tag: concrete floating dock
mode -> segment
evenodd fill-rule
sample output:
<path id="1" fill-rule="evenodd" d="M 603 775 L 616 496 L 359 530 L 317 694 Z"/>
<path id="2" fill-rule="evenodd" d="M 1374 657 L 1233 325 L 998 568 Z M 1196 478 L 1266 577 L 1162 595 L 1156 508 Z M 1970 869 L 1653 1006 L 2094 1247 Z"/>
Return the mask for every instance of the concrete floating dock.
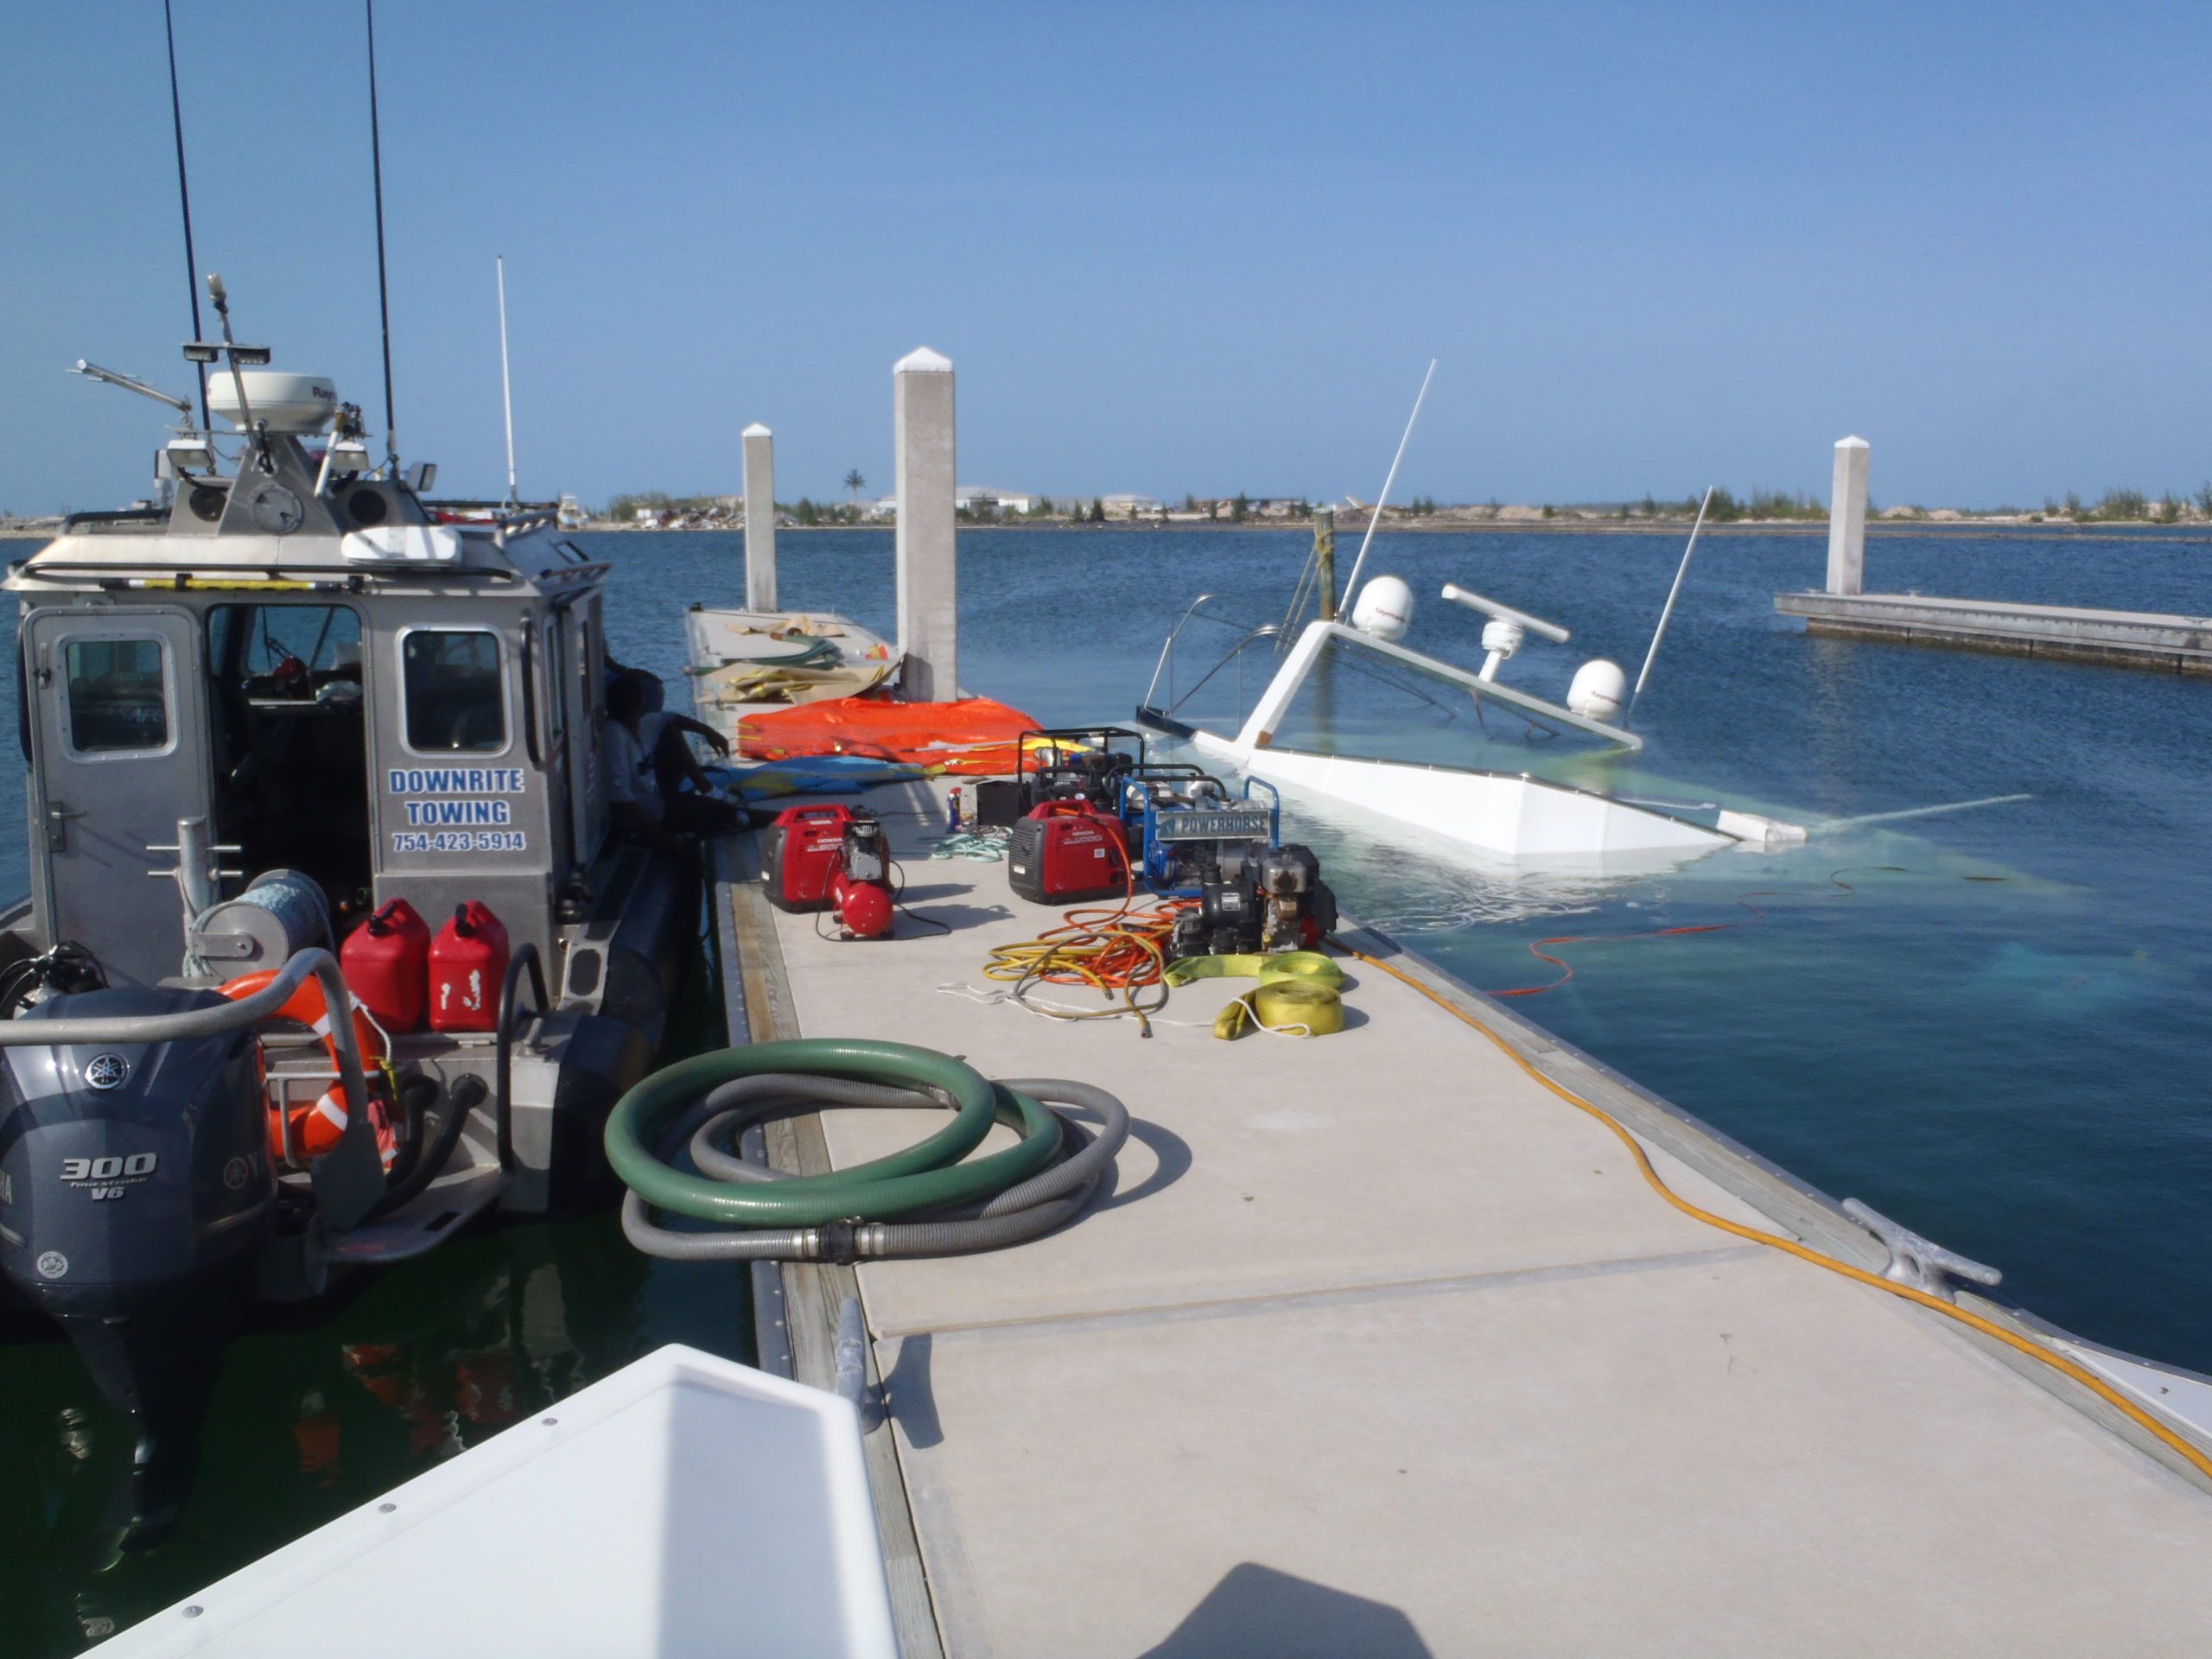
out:
<path id="1" fill-rule="evenodd" d="M 1899 640 L 2069 659 L 2149 667 L 2186 673 L 2212 674 L 2212 618 L 1905 594 L 1804 592 L 1776 595 L 1777 611 L 1804 619 L 1809 632 L 1841 637 Z"/>
<path id="2" fill-rule="evenodd" d="M 1863 592 L 1871 448 L 1866 439 L 1849 435 L 1835 444 L 1825 591 L 1777 594 L 1777 612 L 1802 618 L 1812 634 L 1893 640 L 2196 673 L 2212 673 L 2212 619 L 2005 601 Z"/>
<path id="3" fill-rule="evenodd" d="M 1002 864 L 928 859 L 923 840 L 944 822 L 941 784 L 871 791 L 907 874 L 906 905 L 954 931 L 841 944 L 765 903 L 748 836 L 716 842 L 714 903 L 734 1039 L 867 1035 L 958 1053 L 988 1075 L 1075 1077 L 1117 1093 L 1138 1120 L 1113 1192 L 1074 1225 L 1029 1246 L 987 1256 L 763 1272 L 763 1362 L 826 1385 L 840 1299 L 861 1295 L 888 1419 L 866 1441 L 904 1652 L 922 1655 L 2181 1652 L 2212 1627 L 2212 1497 L 2189 1465 L 2067 1378 L 1932 1313 L 1688 1218 L 1649 1190 L 1620 1141 L 1416 989 L 1353 961 L 1347 1030 L 1320 1039 L 1212 1038 L 1210 1022 L 1235 985 L 1181 990 L 1147 1040 L 1125 1020 L 1067 1025 L 943 990 L 978 985 L 984 951 L 1053 925 L 1058 914 L 1012 897 Z M 1876 1269 L 1885 1256 L 1830 1201 L 1374 935 L 1354 935 L 1633 1131 L 1670 1185 L 1699 1205 Z M 769 1126 L 771 1156 L 801 1171 L 854 1164 L 925 1133 L 931 1115 L 833 1112 Z M 2113 1362 L 2137 1398 L 2199 1381 Z M 1973 1307 L 2032 1335 L 2001 1306 Z"/>

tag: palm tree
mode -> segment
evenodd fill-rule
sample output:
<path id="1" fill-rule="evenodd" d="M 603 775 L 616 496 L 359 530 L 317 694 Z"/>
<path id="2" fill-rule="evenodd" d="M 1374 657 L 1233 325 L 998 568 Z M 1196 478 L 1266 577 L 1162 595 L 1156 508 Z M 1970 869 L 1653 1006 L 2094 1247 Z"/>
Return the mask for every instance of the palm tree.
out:
<path id="1" fill-rule="evenodd" d="M 857 511 L 858 495 L 866 486 L 866 480 L 857 467 L 849 470 L 842 482 L 850 493 L 855 510 Z"/>

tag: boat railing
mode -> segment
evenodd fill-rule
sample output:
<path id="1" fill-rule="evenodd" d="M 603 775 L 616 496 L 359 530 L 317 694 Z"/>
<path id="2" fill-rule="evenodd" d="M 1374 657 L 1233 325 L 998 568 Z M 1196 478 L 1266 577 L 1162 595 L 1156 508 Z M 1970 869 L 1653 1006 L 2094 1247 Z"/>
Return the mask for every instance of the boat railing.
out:
<path id="1" fill-rule="evenodd" d="M 319 982 L 326 1008 L 349 1009 L 354 1005 L 336 960 L 327 950 L 309 946 L 294 953 L 264 988 L 235 1000 L 165 1014 L 0 1020 L 0 1047 L 96 1045 L 143 1046 L 204 1038 L 251 1026 L 278 1014 L 290 997 L 311 976 Z M 382 1169 L 373 1155 L 355 1167 L 334 1155 L 316 1160 L 314 1171 L 317 1197 L 337 1227 L 351 1226 L 382 1192 Z M 328 1020 L 328 1038 L 337 1052 L 340 1075 L 350 1102 L 369 1099 L 355 1025 L 350 1018 Z"/>
<path id="2" fill-rule="evenodd" d="M 1205 594 L 1193 600 L 1165 639 L 1145 699 L 1145 706 L 1171 715 L 1233 662 L 1238 668 L 1237 706 L 1241 715 L 1243 702 L 1242 658 L 1248 648 L 1262 641 L 1277 639 L 1284 631 L 1281 623 L 1263 620 L 1231 598 L 1216 594 Z M 1185 631 L 1195 621 L 1236 630 L 1238 635 L 1224 654 L 1179 696 L 1176 692 L 1176 650 Z M 1167 702 L 1160 702 L 1160 681 L 1166 677 Z"/>
<path id="3" fill-rule="evenodd" d="M 1265 618 L 1245 602 L 1217 594 L 1205 594 L 1193 600 L 1166 638 L 1144 700 L 1144 707 L 1172 718 L 1216 677 L 1233 664 L 1236 670 L 1235 721 L 1240 726 L 1248 710 L 1243 664 L 1246 654 L 1257 645 L 1272 644 L 1267 673 L 1271 679 L 1285 639 L 1299 631 L 1295 619 L 1279 620 Z M 1185 632 L 1194 621 L 1235 631 L 1237 636 L 1223 656 L 1179 695 L 1177 689 L 1177 648 Z M 1340 659 L 1347 669 L 1404 694 L 1452 719 L 1458 708 L 1440 699 L 1409 675 L 1391 672 L 1385 665 L 1363 658 L 1357 653 L 1341 653 Z M 1166 702 L 1160 697 L 1162 679 L 1166 680 Z"/>

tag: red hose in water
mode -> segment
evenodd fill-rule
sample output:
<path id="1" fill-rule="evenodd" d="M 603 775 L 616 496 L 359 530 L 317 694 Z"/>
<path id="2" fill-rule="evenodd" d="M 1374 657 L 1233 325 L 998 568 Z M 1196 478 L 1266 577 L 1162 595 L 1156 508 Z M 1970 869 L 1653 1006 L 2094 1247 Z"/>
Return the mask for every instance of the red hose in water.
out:
<path id="1" fill-rule="evenodd" d="M 1532 996 L 1557 988 L 1576 976 L 1573 966 L 1563 958 L 1552 954 L 1544 947 L 1592 943 L 1619 943 L 1731 931 L 1764 919 L 1765 911 L 1751 902 L 1758 898 L 1790 897 L 1789 890 L 1754 890 L 1738 895 L 1735 902 L 1751 912 L 1748 919 L 1709 924 L 1684 925 L 1620 934 L 1552 936 L 1529 944 L 1529 953 L 1562 970 L 1557 978 L 1541 984 L 1485 991 L 1485 995 L 1499 998 Z M 1886 873 L 1905 873 L 1904 867 L 1847 867 L 1830 874 L 1829 882 L 1847 896 L 1857 890 L 1841 877 L 1861 868 Z"/>

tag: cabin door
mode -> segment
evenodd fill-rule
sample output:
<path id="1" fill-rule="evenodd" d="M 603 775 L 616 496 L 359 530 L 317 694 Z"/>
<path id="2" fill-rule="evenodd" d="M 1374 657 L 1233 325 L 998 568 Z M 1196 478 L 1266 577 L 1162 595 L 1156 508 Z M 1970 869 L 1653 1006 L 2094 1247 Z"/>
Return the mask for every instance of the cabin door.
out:
<path id="1" fill-rule="evenodd" d="M 148 985 L 181 970 L 185 929 L 177 884 L 149 874 L 175 868 L 177 843 L 180 819 L 208 819 L 212 796 L 205 668 L 198 620 L 183 610 L 118 610 L 36 613 L 29 624 L 28 676 L 35 761 L 31 793 L 35 867 L 49 941 L 76 940 L 92 950 L 115 985 Z"/>

